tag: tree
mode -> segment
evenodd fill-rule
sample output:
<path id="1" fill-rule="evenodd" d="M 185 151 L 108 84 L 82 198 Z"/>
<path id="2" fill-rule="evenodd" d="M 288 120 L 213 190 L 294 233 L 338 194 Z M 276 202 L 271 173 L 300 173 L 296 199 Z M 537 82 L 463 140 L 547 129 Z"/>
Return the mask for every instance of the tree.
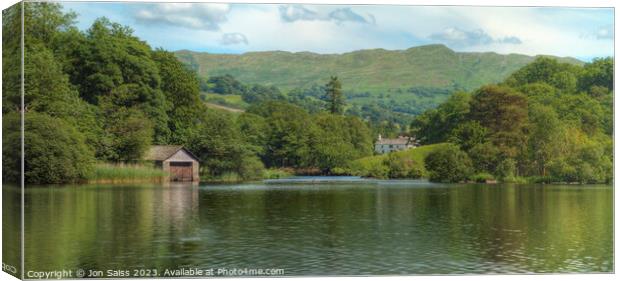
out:
<path id="1" fill-rule="evenodd" d="M 29 112 L 25 114 L 24 127 L 24 176 L 26 184 L 70 183 L 85 180 L 92 170 L 94 162 L 94 154 L 85 143 L 83 135 L 73 127 L 62 120 L 45 114 L 34 112 Z M 3 121 L 3 180 L 7 182 L 18 183 L 20 179 L 21 145 L 21 130 L 20 113 L 11 113 L 4 116 Z"/>
<path id="2" fill-rule="evenodd" d="M 557 158 L 560 152 L 558 143 L 562 136 L 563 132 L 563 126 L 556 113 L 551 107 L 535 104 L 529 108 L 529 116 L 530 126 L 529 130 L 530 134 L 530 138 L 528 143 L 530 156 L 536 169 L 536 173 L 542 176 L 547 176 L 547 169 L 552 161 Z"/>
<path id="3" fill-rule="evenodd" d="M 487 172 L 492 174 L 496 174 L 496 170 L 499 163 L 501 159 L 500 154 L 500 150 L 496 146 L 489 142 L 485 142 L 474 145 L 468 152 L 468 154 L 472 162 L 474 170 L 479 173 L 483 172 Z"/>
<path id="4" fill-rule="evenodd" d="M 188 148 L 200 159 L 202 172 L 206 176 L 214 179 L 228 173 L 234 173 L 238 175 L 243 179 L 252 179 L 257 177 L 262 173 L 263 165 L 254 153 L 242 139 L 237 126 L 230 115 L 219 112 L 208 111 L 203 122 L 197 125 L 197 133 L 191 136 L 188 140 Z"/>
<path id="5" fill-rule="evenodd" d="M 316 126 L 311 120 L 311 116 L 306 111 L 299 107 L 282 101 L 268 101 L 250 107 L 247 112 L 259 115 L 265 118 L 269 130 L 267 136 L 265 155 L 263 159 L 267 167 L 307 167 L 311 162 L 311 148 L 310 144 L 311 138 Z"/>
<path id="6" fill-rule="evenodd" d="M 429 173 L 429 180 L 436 182 L 460 182 L 468 179 L 472 172 L 472 164 L 469 156 L 458 148 L 458 146 L 449 144 L 428 154 L 424 161 L 425 163 L 425 167 Z"/>
<path id="7" fill-rule="evenodd" d="M 478 122 L 489 130 L 490 138 L 494 145 L 498 146 L 506 157 L 516 157 L 520 150 L 525 144 L 527 136 L 526 130 L 528 119 L 527 98 L 522 94 L 517 92 L 510 88 L 501 86 L 484 86 L 475 93 L 471 101 L 471 109 L 468 117 Z"/>
<path id="8" fill-rule="evenodd" d="M 471 95 L 467 94 L 468 93 L 457 92 L 440 105 L 435 109 L 428 110 L 416 118 L 411 124 L 412 131 L 418 136 L 420 136 L 421 141 L 426 144 L 432 144 L 447 141 L 453 131 L 457 126 L 465 121 L 470 111 L 470 105 Z"/>
<path id="9" fill-rule="evenodd" d="M 238 127 L 239 127 L 242 139 L 248 144 L 249 148 L 253 150 L 258 156 L 264 157 L 265 149 L 267 142 L 268 135 L 269 129 L 268 125 L 264 117 L 251 113 L 245 112 L 238 117 L 237 120 Z"/>
<path id="10" fill-rule="evenodd" d="M 487 139 L 487 129 L 481 125 L 476 121 L 469 121 L 459 125 L 454 129 L 450 138 L 449 137 L 450 142 L 454 143 L 459 145 L 461 149 L 465 151 L 469 151 L 473 147 L 479 144 L 484 143 Z"/>
<path id="11" fill-rule="evenodd" d="M 221 76 L 214 76 L 209 78 L 207 82 L 209 86 L 208 87 L 208 91 L 224 95 L 234 95 L 232 94 L 242 95 L 248 91 L 247 87 L 229 74 Z"/>
<path id="12" fill-rule="evenodd" d="M 344 112 L 345 100 L 342 91 L 342 86 L 340 81 L 339 81 L 337 76 L 331 76 L 330 81 L 326 84 L 325 88 L 328 110 L 331 114 L 343 114 Z"/>
<path id="13" fill-rule="evenodd" d="M 195 126 L 203 117 L 206 108 L 200 100 L 199 91 L 199 83 L 196 74 L 177 59 L 173 53 L 159 49 L 153 52 L 152 57 L 159 69 L 159 74 L 161 77 L 161 83 L 160 87 L 166 98 L 167 103 L 168 127 L 171 133 L 169 138 L 160 140 L 160 142 L 165 142 L 173 144 L 184 144 L 193 132 Z"/>
<path id="14" fill-rule="evenodd" d="M 532 83 L 543 82 L 570 93 L 575 91 L 580 70 L 578 66 L 566 63 L 559 63 L 556 59 L 545 57 L 538 57 L 535 61 L 523 67 L 507 78 L 505 84 L 514 87 Z"/>
<path id="15" fill-rule="evenodd" d="M 591 63 L 584 64 L 583 73 L 579 78 L 579 86 L 580 90 L 585 91 L 589 91 L 592 86 L 596 86 L 605 87 L 609 91 L 613 91 L 613 68 L 614 70 L 613 58 L 609 57 L 605 58 L 594 59 Z"/>

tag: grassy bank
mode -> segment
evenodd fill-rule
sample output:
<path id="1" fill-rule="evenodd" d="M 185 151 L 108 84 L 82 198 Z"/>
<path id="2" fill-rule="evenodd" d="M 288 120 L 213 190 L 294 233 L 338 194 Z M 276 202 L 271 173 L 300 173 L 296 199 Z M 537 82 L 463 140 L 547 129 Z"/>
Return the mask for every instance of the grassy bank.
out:
<path id="1" fill-rule="evenodd" d="M 87 180 L 90 183 L 119 183 L 142 182 L 159 182 L 167 175 L 162 170 L 148 165 L 130 164 L 124 164 L 122 165 L 106 163 L 100 163 L 95 165 L 95 168 Z"/>
<path id="2" fill-rule="evenodd" d="M 391 171 L 389 171 L 395 167 L 390 167 L 387 162 L 388 158 L 388 154 L 384 154 L 380 155 L 376 155 L 363 158 L 352 161 L 345 170 L 352 175 L 367 177 L 383 178 L 387 178 Z M 415 169 L 419 171 L 423 179 L 429 176 L 424 166 L 424 158 L 430 153 L 447 145 L 446 143 L 435 144 L 422 146 L 416 148 L 403 151 L 393 152 L 395 157 L 410 160 Z"/>

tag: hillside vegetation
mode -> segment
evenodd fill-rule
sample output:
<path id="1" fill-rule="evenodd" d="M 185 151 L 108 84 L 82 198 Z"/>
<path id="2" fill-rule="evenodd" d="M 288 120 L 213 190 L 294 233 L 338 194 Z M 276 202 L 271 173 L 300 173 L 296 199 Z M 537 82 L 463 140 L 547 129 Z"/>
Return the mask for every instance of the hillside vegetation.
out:
<path id="1" fill-rule="evenodd" d="M 296 88 L 306 88 L 316 85 L 322 85 L 328 75 L 338 75 L 344 86 L 344 91 L 359 92 L 385 93 L 399 89 L 406 89 L 416 86 L 439 88 L 460 88 L 466 90 L 471 90 L 485 84 L 500 82 L 516 70 L 533 61 L 536 57 L 517 54 L 503 55 L 495 53 L 466 53 L 456 52 L 443 45 L 429 45 L 400 50 L 390 50 L 378 49 L 362 50 L 341 54 L 319 54 L 308 52 L 293 53 L 280 51 L 252 52 L 239 55 L 231 54 L 214 54 L 203 52 L 195 52 L 184 50 L 175 52 L 176 56 L 183 62 L 190 65 L 202 78 L 230 74 L 243 83 L 272 85 L 286 91 Z M 581 64 L 578 60 L 570 58 L 560 58 L 560 61 Z"/>
<path id="2" fill-rule="evenodd" d="M 174 52 L 178 59 L 197 72 L 203 91 L 209 91 L 209 83 L 214 79 L 237 80 L 236 85 L 231 85 L 232 94 L 242 94 L 236 86 L 250 86 L 259 85 L 259 92 L 275 90 L 284 95 L 296 95 L 303 93 L 305 97 L 315 95 L 330 76 L 337 75 L 343 86 L 348 105 L 363 116 L 374 115 L 378 112 L 389 115 L 382 118 L 401 125 L 410 123 L 410 118 L 443 103 L 454 91 L 470 91 L 486 84 L 501 82 L 518 69 L 534 61 L 537 57 L 515 54 L 503 55 L 495 53 L 466 53 L 456 52 L 443 45 L 427 45 L 401 50 L 367 49 L 341 54 L 319 54 L 308 52 L 295 53 L 280 51 L 252 52 L 243 54 L 215 54 L 183 50 Z M 582 65 L 581 61 L 571 58 L 556 58 L 561 62 Z"/>

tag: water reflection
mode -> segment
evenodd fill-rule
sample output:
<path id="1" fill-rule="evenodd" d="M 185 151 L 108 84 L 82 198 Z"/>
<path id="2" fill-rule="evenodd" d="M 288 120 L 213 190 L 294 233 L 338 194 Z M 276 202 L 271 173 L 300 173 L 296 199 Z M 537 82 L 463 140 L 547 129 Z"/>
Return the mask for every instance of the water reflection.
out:
<path id="1" fill-rule="evenodd" d="M 233 186 L 76 186 L 31 188 L 26 194 L 26 270 L 55 270 L 60 268 L 123 269 L 141 268 L 218 267 L 283 268 L 289 275 L 507 273 L 526 272 L 610 272 L 613 268 L 612 188 L 608 186 L 553 186 L 421 185 L 393 184 L 388 182 L 375 185 L 305 185 L 283 186 L 247 185 Z"/>

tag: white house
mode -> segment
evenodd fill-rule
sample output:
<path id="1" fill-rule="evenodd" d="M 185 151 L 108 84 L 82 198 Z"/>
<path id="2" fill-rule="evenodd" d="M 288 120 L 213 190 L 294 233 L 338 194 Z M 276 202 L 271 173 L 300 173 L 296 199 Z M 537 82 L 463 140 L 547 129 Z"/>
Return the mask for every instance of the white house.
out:
<path id="1" fill-rule="evenodd" d="M 383 138 L 380 134 L 375 144 L 375 152 L 381 154 L 388 153 L 394 151 L 406 150 L 408 149 L 415 148 L 418 144 L 414 137 L 399 136 L 398 138 L 393 139 Z"/>

